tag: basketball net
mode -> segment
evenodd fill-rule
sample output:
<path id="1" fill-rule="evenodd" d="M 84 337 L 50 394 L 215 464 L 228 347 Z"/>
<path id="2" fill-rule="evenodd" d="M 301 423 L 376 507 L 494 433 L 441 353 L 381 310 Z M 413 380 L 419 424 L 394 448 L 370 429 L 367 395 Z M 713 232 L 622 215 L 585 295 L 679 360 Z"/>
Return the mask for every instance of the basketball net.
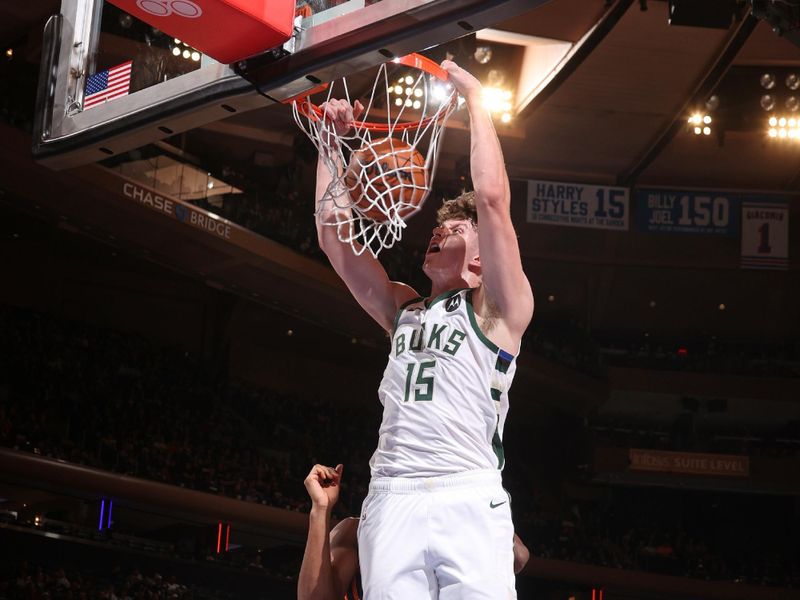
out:
<path id="1" fill-rule="evenodd" d="M 389 64 L 399 63 L 414 68 L 413 75 L 405 71 L 402 78 L 395 75 L 391 81 L 386 62 L 380 66 L 369 99 L 360 118 L 346 134 L 338 134 L 331 123 L 308 97 L 293 101 L 293 114 L 296 122 L 314 144 L 333 178 L 317 208 L 317 213 L 334 206 L 335 222 L 323 224 L 337 227 L 339 241 L 349 243 L 356 256 L 368 249 L 376 259 L 380 251 L 391 247 L 401 239 L 408 218 L 419 211 L 430 192 L 442 142 L 445 123 L 457 106 L 457 92 L 441 78 L 447 74 L 429 59 L 416 55 L 408 55 Z M 353 105 L 346 78 L 328 85 L 325 101 L 342 97 Z M 424 157 L 424 177 L 420 172 L 422 167 L 411 163 L 410 156 L 419 151 Z M 409 149 L 391 152 L 397 140 L 408 145 Z M 392 138 L 388 144 L 378 143 L 387 138 Z M 350 160 L 357 151 L 358 160 Z M 402 153 L 403 160 L 395 160 Z"/>

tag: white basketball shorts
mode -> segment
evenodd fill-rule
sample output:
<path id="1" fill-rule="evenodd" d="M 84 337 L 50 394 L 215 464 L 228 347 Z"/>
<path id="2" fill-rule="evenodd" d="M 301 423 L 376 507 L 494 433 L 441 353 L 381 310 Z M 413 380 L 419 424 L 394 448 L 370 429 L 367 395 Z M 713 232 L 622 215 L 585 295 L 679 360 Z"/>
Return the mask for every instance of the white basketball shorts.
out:
<path id="1" fill-rule="evenodd" d="M 509 496 L 502 487 L 500 472 L 492 470 L 471 472 L 432 478 L 376 478 L 371 481 L 368 495 L 363 504 L 358 532 L 359 560 L 365 600 L 512 600 L 516 598 L 513 564 L 513 528 Z"/>

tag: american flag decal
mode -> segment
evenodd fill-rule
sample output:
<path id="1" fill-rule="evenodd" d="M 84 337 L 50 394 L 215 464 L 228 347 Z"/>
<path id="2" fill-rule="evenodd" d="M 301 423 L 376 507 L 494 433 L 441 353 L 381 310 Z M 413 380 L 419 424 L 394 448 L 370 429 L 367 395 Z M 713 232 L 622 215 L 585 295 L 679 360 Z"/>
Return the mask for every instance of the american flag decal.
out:
<path id="1" fill-rule="evenodd" d="M 110 100 L 129 94 L 132 61 L 128 61 L 111 68 L 94 74 L 89 77 L 86 84 L 83 111 Z"/>

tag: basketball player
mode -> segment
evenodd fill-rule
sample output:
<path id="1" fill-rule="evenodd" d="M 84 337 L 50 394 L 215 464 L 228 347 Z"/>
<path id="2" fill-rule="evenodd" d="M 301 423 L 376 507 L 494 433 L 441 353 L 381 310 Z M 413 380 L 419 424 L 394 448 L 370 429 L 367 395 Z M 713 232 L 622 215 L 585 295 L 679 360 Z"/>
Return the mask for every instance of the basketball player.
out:
<path id="1" fill-rule="evenodd" d="M 518 244 L 510 215 L 510 190 L 500 144 L 482 99 L 482 86 L 475 77 L 449 60 L 441 64 L 469 110 L 471 138 L 470 163 L 474 191 L 449 201 L 440 208 L 422 268 L 433 284 L 426 299 L 406 284 L 390 281 L 379 261 L 366 252 L 357 255 L 337 237 L 338 206 L 329 198 L 337 189 L 322 159 L 317 168 L 317 229 L 320 246 L 359 304 L 391 335 L 391 350 L 378 394 L 384 408 L 377 449 L 370 460 L 371 482 L 358 527 L 359 559 L 366 600 L 419 599 L 498 600 L 515 597 L 510 500 L 503 489 L 500 472 L 504 464 L 502 434 L 508 407 L 507 392 L 516 369 L 515 356 L 533 313 L 533 293 L 522 268 Z M 345 101 L 335 99 L 323 105 L 323 117 L 343 136 L 363 109 L 357 101 L 354 109 Z"/>
<path id="2" fill-rule="evenodd" d="M 338 500 L 342 470 L 341 464 L 334 468 L 315 464 L 304 482 L 312 502 L 306 548 L 298 580 L 298 600 L 361 600 L 362 596 L 359 571 L 357 531 L 359 518 L 347 518 L 339 522 L 329 534 L 331 511 Z M 529 561 L 529 550 L 515 533 L 514 538 L 514 572 L 519 573 Z"/>

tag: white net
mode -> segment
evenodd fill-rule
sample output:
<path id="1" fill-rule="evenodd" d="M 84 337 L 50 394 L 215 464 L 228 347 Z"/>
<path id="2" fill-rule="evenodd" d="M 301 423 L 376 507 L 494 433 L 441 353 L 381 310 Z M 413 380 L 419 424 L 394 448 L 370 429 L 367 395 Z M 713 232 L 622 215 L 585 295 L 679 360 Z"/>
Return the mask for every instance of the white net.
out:
<path id="1" fill-rule="evenodd" d="M 314 144 L 332 175 L 333 179 L 318 207 L 318 211 L 326 208 L 326 203 L 333 203 L 335 222 L 325 224 L 337 227 L 338 238 L 349 245 L 358 256 L 368 249 L 376 257 L 382 249 L 391 247 L 401 239 L 407 219 L 420 209 L 430 192 L 438 160 L 445 123 L 457 106 L 457 95 L 453 87 L 426 71 L 388 63 L 380 66 L 369 99 L 360 118 L 348 133 L 340 135 L 308 98 L 293 102 L 293 112 L 296 122 Z M 326 100 L 342 98 L 353 104 L 345 78 L 328 86 Z"/>

